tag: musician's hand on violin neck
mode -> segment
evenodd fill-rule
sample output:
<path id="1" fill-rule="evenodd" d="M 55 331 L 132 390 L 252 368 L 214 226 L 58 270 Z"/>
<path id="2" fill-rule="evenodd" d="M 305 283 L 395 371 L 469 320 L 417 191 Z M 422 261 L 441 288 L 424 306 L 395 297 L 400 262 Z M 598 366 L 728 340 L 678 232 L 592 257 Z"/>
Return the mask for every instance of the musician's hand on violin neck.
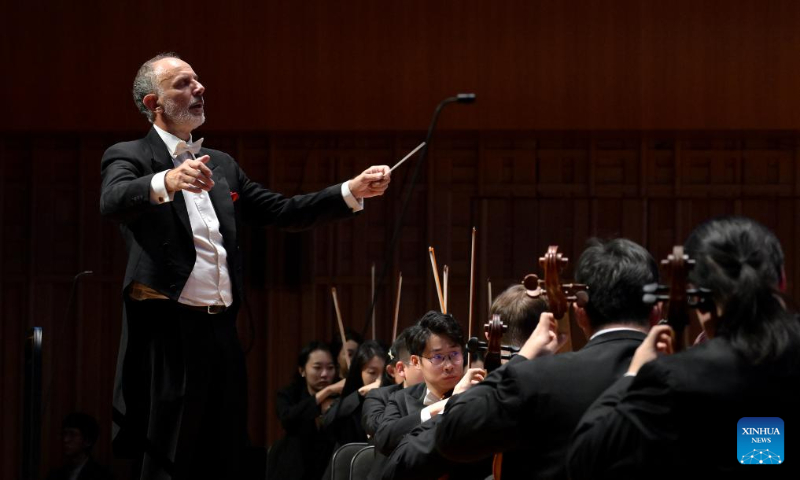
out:
<path id="1" fill-rule="evenodd" d="M 673 344 L 674 330 L 668 325 L 657 325 L 652 328 L 643 342 L 637 349 L 631 361 L 627 374 L 630 375 L 636 375 L 641 367 L 645 364 L 656 359 L 659 354 L 673 354 Z"/>
<path id="2" fill-rule="evenodd" d="M 541 356 L 554 354 L 564 345 L 567 340 L 567 336 L 558 331 L 558 325 L 552 313 L 548 312 L 543 312 L 540 317 L 539 322 L 537 326 L 519 352 L 520 355 L 528 359 L 532 359 Z"/>
<path id="3" fill-rule="evenodd" d="M 480 368 L 470 368 L 454 388 L 453 394 L 457 394 L 462 393 L 470 388 L 474 385 L 483 381 L 487 374 L 487 370 Z"/>

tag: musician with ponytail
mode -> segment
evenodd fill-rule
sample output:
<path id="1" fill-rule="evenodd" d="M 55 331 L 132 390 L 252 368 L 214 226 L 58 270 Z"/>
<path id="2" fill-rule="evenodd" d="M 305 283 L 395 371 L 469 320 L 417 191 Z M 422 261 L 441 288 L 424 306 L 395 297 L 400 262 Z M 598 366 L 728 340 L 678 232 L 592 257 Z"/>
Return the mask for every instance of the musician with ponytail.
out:
<path id="1" fill-rule="evenodd" d="M 781 417 L 788 425 L 796 425 L 792 420 L 800 398 L 797 387 L 800 379 L 800 323 L 789 301 L 782 292 L 785 286 L 784 257 L 779 241 L 771 231 L 754 220 L 742 217 L 725 217 L 710 220 L 696 228 L 685 244 L 685 251 L 696 263 L 688 276 L 693 287 L 710 290 L 714 305 L 697 315 L 709 341 L 674 355 L 658 355 L 671 347 L 670 327 L 663 325 L 655 326 L 634 356 L 626 376 L 610 387 L 583 416 L 573 437 L 568 460 L 570 477 L 577 480 L 587 478 L 671 478 L 689 472 L 698 477 L 713 478 L 742 472 L 739 459 L 734 460 L 733 431 L 742 417 Z M 780 465 L 778 474 L 786 474 L 791 466 Z"/>

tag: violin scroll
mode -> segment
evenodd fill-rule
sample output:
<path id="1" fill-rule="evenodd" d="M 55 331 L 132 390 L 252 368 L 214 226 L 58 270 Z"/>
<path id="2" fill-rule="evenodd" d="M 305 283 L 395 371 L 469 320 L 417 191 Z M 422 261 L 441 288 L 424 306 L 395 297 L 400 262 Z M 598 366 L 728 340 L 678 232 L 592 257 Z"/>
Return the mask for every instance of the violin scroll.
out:
<path id="1" fill-rule="evenodd" d="M 662 260 L 661 265 L 667 285 L 655 283 L 643 286 L 643 303 L 653 305 L 660 302 L 666 306 L 662 310 L 662 317 L 659 324 L 669 324 L 676 333 L 676 351 L 683 350 L 683 333 L 686 327 L 690 323 L 689 314 L 689 309 L 696 309 L 705 313 L 711 312 L 713 308 L 713 299 L 710 290 L 703 288 L 688 288 L 688 273 L 695 264 L 695 260 L 690 258 L 684 251 L 683 246 L 676 245 L 666 259 Z"/>

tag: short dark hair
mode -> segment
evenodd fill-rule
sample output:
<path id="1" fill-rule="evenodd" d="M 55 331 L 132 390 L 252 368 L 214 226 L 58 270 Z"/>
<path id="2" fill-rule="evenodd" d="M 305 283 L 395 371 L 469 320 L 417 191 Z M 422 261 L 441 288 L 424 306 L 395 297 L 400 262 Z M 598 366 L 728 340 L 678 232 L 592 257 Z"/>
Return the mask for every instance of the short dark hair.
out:
<path id="1" fill-rule="evenodd" d="M 500 315 L 501 319 L 507 328 L 503 335 L 501 342 L 513 346 L 522 346 L 530 336 L 537 325 L 541 314 L 549 309 L 545 296 L 531 297 L 523 285 L 517 284 L 508 288 L 495 299 L 491 307 L 490 313 Z"/>
<path id="2" fill-rule="evenodd" d="M 406 328 L 399 334 L 389 350 L 390 357 L 390 361 L 393 362 L 403 361 L 404 363 L 408 363 L 410 358 L 410 352 L 408 346 L 408 340 L 410 336 L 413 336 L 418 329 L 418 326 L 414 325 Z"/>
<path id="3" fill-rule="evenodd" d="M 158 81 L 153 68 L 153 64 L 158 61 L 165 58 L 173 58 L 180 59 L 179 54 L 172 52 L 165 52 L 159 54 L 143 63 L 137 72 L 134 79 L 132 92 L 134 101 L 139 111 L 147 118 L 150 123 L 154 122 L 155 116 L 147 107 L 143 102 L 143 98 L 149 94 L 158 92 Z"/>
<path id="4" fill-rule="evenodd" d="M 605 240 L 593 238 L 588 241 L 587 246 L 578 261 L 575 274 L 576 282 L 588 285 L 589 301 L 585 308 L 592 328 L 597 329 L 608 323 L 627 323 L 643 326 L 648 325 L 651 306 L 646 304 L 642 300 L 644 286 L 658 281 L 658 266 L 650 253 L 637 243 L 624 238 Z"/>
<path id="5" fill-rule="evenodd" d="M 441 336 L 446 337 L 459 346 L 464 347 L 464 340 L 463 331 L 459 323 L 449 314 L 444 314 L 434 311 L 428 311 L 417 323 L 418 330 L 409 336 L 408 341 L 408 349 L 410 354 L 419 356 L 423 354 L 432 333 Z"/>
<path id="6" fill-rule="evenodd" d="M 87 450 L 91 450 L 96 442 L 99 435 L 99 425 L 95 418 L 85 413 L 79 412 L 74 412 L 67 415 L 62 422 L 62 429 L 73 428 L 78 429 L 86 442 L 90 444 Z"/>
<path id="7" fill-rule="evenodd" d="M 696 261 L 694 268 L 689 272 L 689 279 L 694 285 L 711 290 L 716 305 L 721 306 L 723 311 L 716 328 L 716 335 L 727 338 L 733 347 L 754 363 L 774 360 L 788 354 L 798 359 L 797 349 L 800 345 L 800 324 L 797 317 L 788 311 L 786 306 L 792 304 L 779 293 L 778 287 L 782 279 L 784 255 L 779 241 L 773 232 L 763 225 L 749 218 L 737 216 L 729 216 L 711 219 L 696 227 L 685 243 L 685 252 Z"/>

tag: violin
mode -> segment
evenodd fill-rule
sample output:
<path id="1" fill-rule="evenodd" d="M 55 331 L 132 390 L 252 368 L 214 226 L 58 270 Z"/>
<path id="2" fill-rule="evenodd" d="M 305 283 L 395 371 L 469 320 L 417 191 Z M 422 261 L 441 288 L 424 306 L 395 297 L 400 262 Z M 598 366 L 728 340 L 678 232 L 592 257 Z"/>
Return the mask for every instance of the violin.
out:
<path id="1" fill-rule="evenodd" d="M 688 273 L 695 264 L 695 260 L 690 258 L 684 251 L 683 246 L 676 245 L 666 259 L 661 261 L 661 268 L 668 285 L 656 283 L 648 284 L 643 287 L 643 303 L 650 305 L 662 303 L 661 318 L 658 324 L 667 324 L 672 328 L 675 334 L 673 349 L 678 352 L 684 350 L 686 344 L 684 332 L 690 321 L 689 310 L 694 309 L 706 313 L 713 311 L 713 298 L 710 290 L 703 288 L 688 288 Z"/>
<path id="2" fill-rule="evenodd" d="M 484 325 L 484 330 L 486 335 L 487 341 L 481 341 L 476 337 L 471 337 L 467 343 L 467 351 L 473 355 L 481 351 L 486 352 L 484 362 L 484 368 L 489 372 L 493 371 L 501 365 L 501 361 L 511 359 L 515 354 L 519 352 L 520 348 L 501 344 L 501 340 L 504 332 L 509 328 L 503 323 L 498 314 L 494 314 L 489 322 Z M 502 353 L 503 350 L 511 352 L 506 354 Z"/>
<path id="3" fill-rule="evenodd" d="M 569 260 L 560 253 L 557 245 L 551 245 L 543 257 L 539 257 L 539 263 L 544 273 L 544 281 L 540 280 L 535 274 L 529 274 L 524 278 L 523 283 L 530 296 L 534 297 L 543 291 L 547 293 L 549 308 L 557 320 L 561 320 L 568 310 L 569 303 L 584 303 L 588 297 L 579 293 L 588 291 L 587 285 L 574 283 L 561 283 L 560 274 L 567 265 Z"/>
<path id="4" fill-rule="evenodd" d="M 568 259 L 558 252 L 558 246 L 552 245 L 548 249 L 544 256 L 539 258 L 539 263 L 544 273 L 544 280 L 540 279 L 536 274 L 529 274 L 525 276 L 522 283 L 529 297 L 536 298 L 543 294 L 547 295 L 548 309 L 559 322 L 559 329 L 570 337 L 573 346 L 581 339 L 572 339 L 572 329 L 568 321 L 563 319 L 568 311 L 570 303 L 575 303 L 580 306 L 585 306 L 588 301 L 588 286 L 584 284 L 572 283 L 561 283 L 561 273 L 568 263 Z"/>
<path id="5" fill-rule="evenodd" d="M 475 337 L 470 338 L 468 345 L 468 350 L 473 354 L 481 349 L 487 351 L 484 362 L 484 368 L 489 372 L 493 371 L 501 365 L 501 359 L 509 359 L 520 350 L 518 348 L 500 344 L 503 333 L 507 330 L 507 326 L 503 324 L 499 314 L 494 314 L 489 322 L 484 325 L 487 341 L 482 343 Z M 496 453 L 493 458 L 492 467 L 493 478 L 496 480 L 501 480 L 503 455 L 502 453 Z M 507 350 L 513 352 L 513 354 L 502 354 L 502 350 Z"/>

